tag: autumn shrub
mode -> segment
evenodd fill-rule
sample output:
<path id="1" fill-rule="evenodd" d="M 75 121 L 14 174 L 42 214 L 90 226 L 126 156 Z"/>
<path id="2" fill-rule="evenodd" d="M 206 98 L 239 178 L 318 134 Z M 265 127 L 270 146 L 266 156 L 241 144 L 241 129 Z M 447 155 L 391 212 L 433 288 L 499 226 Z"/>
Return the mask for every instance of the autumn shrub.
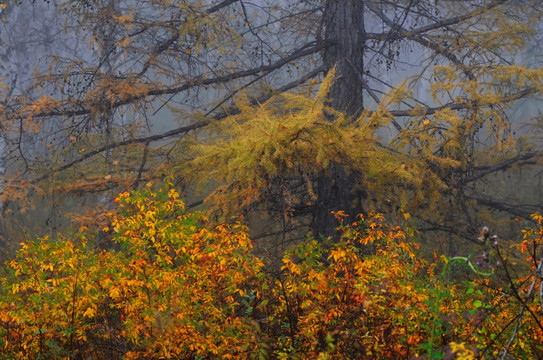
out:
<path id="1" fill-rule="evenodd" d="M 22 359 L 107 358 L 248 358 L 257 357 L 265 350 L 258 338 L 258 325 L 249 317 L 251 304 L 244 300 L 259 286 L 262 263 L 249 252 L 251 245 L 244 227 L 237 222 L 207 228 L 205 216 L 186 213 L 177 193 L 167 185 L 158 191 L 145 190 L 119 195 L 117 211 L 111 213 L 111 227 L 103 230 L 112 233 L 112 239 L 122 250 L 98 251 L 87 246 L 83 234 L 77 234 L 73 240 L 47 238 L 24 242 L 15 259 L 7 264 L 7 274 L 3 277 L 0 307 L 0 346 L 6 358 Z"/>
<path id="2" fill-rule="evenodd" d="M 282 274 L 277 278 L 273 296 L 278 301 L 272 306 L 270 319 L 277 332 L 276 353 L 279 358 L 326 358 L 345 359 L 366 358 L 383 359 L 400 358 L 405 359 L 424 354 L 431 358 L 443 355 L 449 342 L 462 340 L 466 337 L 461 333 L 470 331 L 469 319 L 463 316 L 464 312 L 475 310 L 475 304 L 462 302 L 455 286 L 444 283 L 433 273 L 438 263 L 430 264 L 417 256 L 417 245 L 410 237 L 411 231 L 387 226 L 381 215 L 372 215 L 350 226 L 341 226 L 342 240 L 327 248 L 322 242 L 310 239 L 285 256 Z"/>
<path id="3" fill-rule="evenodd" d="M 107 319 L 97 314 L 97 308 L 104 300 L 106 295 L 100 285 L 102 271 L 100 258 L 86 249 L 84 238 L 70 240 L 60 237 L 56 239 L 46 238 L 23 242 L 16 258 L 6 264 L 7 275 L 3 275 L 0 311 L 1 330 L 0 347 L 3 353 L 2 358 L 11 359 L 31 359 L 66 358 L 89 351 L 88 337 L 91 333 L 100 332 L 103 327 L 107 325 Z M 109 335 L 102 332 L 103 337 Z"/>
<path id="4" fill-rule="evenodd" d="M 341 242 L 329 244 L 309 238 L 285 256 L 281 274 L 277 274 L 271 296 L 276 302 L 268 306 L 268 321 L 275 337 L 274 353 L 277 358 L 320 359 L 443 359 L 505 358 L 528 359 L 542 358 L 543 319 L 541 309 L 543 287 L 541 280 L 543 229 L 541 216 L 533 216 L 537 224 L 536 229 L 527 229 L 519 248 L 530 255 L 514 266 L 510 260 L 519 255 L 514 251 L 519 245 L 502 249 L 498 240 L 494 240 L 494 251 L 502 263 L 492 272 L 482 271 L 467 257 L 449 258 L 437 255 L 432 259 L 422 260 L 413 230 L 406 226 L 389 226 L 381 214 L 373 214 L 352 224 L 338 227 L 342 233 Z M 472 276 L 468 279 L 457 279 L 452 276 L 454 267 L 461 267 Z"/>
<path id="5" fill-rule="evenodd" d="M 481 282 L 492 296 L 483 327 L 473 335 L 481 345 L 482 354 L 490 358 L 500 357 L 506 359 L 509 353 L 510 358 L 523 359 L 543 359 L 543 224 L 543 216 L 539 214 L 532 214 L 533 226 L 529 226 L 522 230 L 522 238 L 508 246 L 500 246 L 500 240 L 496 240 L 494 252 L 494 257 L 502 264 L 496 268 L 496 276 Z"/>
<path id="6" fill-rule="evenodd" d="M 14 258 L 5 264 L 0 287 L 0 359 L 225 359 L 377 359 L 506 358 L 510 356 L 521 359 L 542 358 L 541 289 L 541 247 L 543 236 L 542 217 L 535 216 L 535 229 L 525 229 L 523 241 L 509 249 L 496 245 L 494 252 L 503 264 L 491 274 L 475 271 L 468 257 L 422 259 L 413 229 L 405 224 L 393 227 L 379 214 L 370 214 L 351 224 L 338 212 L 340 241 L 335 242 L 309 237 L 285 254 L 281 271 L 266 268 L 252 252 L 247 230 L 238 220 L 213 225 L 201 214 L 187 212 L 178 194 L 168 182 L 156 191 L 149 186 L 141 190 L 118 195 L 116 209 L 107 214 L 111 225 L 102 229 L 115 245 L 106 250 L 89 246 L 93 231 L 84 228 L 69 237 L 63 236 L 24 241 Z M 455 280 L 453 269 L 460 266 L 472 272 L 471 279 Z M 514 268 L 508 259 L 520 255 L 525 256 Z"/>

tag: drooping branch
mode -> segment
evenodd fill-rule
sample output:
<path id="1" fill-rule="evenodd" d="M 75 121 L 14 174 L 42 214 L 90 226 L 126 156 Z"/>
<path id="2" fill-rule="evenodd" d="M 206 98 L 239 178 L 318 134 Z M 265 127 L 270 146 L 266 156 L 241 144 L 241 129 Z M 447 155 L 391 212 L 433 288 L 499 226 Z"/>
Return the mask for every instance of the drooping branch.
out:
<path id="1" fill-rule="evenodd" d="M 542 155 L 542 151 L 533 151 L 527 153 L 518 155 L 512 158 L 506 160 L 494 165 L 478 166 L 471 170 L 473 174 L 463 179 L 462 179 L 461 183 L 464 185 L 478 180 L 490 174 L 505 170 L 516 164 L 522 163 L 523 164 L 535 164 L 535 160 L 537 157 Z"/>
<path id="2" fill-rule="evenodd" d="M 220 120 L 230 115 L 236 114 L 240 110 L 235 107 L 233 107 L 219 113 L 212 117 L 187 126 L 180 127 L 158 134 L 120 141 L 111 143 L 88 152 L 75 159 L 32 180 L 28 183 L 36 184 L 56 174 L 73 167 L 93 157 L 105 152 L 121 147 L 134 144 L 146 144 L 185 134 L 191 131 L 197 130 L 206 127 L 214 121 Z M 274 94 L 286 92 L 300 85 L 309 79 L 313 78 L 321 73 L 326 71 L 326 67 L 322 66 L 318 68 L 294 81 L 279 88 L 274 91 L 271 91 L 258 97 L 251 99 L 251 103 L 260 103 L 269 99 Z"/>
<path id="3" fill-rule="evenodd" d="M 188 79 L 185 83 L 172 87 L 163 87 L 150 90 L 143 95 L 128 96 L 111 104 L 110 108 L 113 109 L 130 104 L 136 101 L 151 97 L 167 95 L 177 94 L 192 88 L 202 86 L 207 86 L 227 83 L 239 79 L 258 75 L 264 73 L 269 73 L 278 69 L 295 60 L 314 54 L 318 52 L 327 46 L 325 42 L 306 44 L 300 48 L 293 51 L 288 55 L 271 64 L 231 73 L 226 74 L 211 78 L 201 75 L 192 79 Z M 36 119 L 57 116 L 64 116 L 69 117 L 87 115 L 93 112 L 92 108 L 94 104 L 90 103 L 78 103 L 70 107 L 56 108 L 40 112 L 31 116 Z M 21 115 L 18 111 L 13 117 L 20 117 Z"/>
<path id="4" fill-rule="evenodd" d="M 543 211 L 543 206 L 539 205 L 535 205 L 521 204 L 523 205 L 511 204 L 506 203 L 503 201 L 499 201 L 472 196 L 467 197 L 477 201 L 478 204 L 490 209 L 501 211 L 505 213 L 511 214 L 517 217 L 528 219 L 534 213 Z"/>

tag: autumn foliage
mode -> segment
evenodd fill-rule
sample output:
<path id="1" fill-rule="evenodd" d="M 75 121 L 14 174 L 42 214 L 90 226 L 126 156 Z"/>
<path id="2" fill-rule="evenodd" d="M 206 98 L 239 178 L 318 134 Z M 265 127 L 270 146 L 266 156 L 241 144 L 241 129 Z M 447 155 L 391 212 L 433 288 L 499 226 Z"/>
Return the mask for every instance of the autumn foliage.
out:
<path id="1" fill-rule="evenodd" d="M 96 235 L 92 229 L 83 228 L 74 235 L 23 241 L 15 258 L 5 264 L 0 295 L 0 350 L 2 359 L 165 359 L 246 359 L 330 359 L 489 358 L 510 354 L 516 358 L 539 358 L 543 356 L 540 340 L 543 336 L 541 317 L 541 300 L 538 296 L 542 238 L 541 216 L 534 217 L 537 227 L 524 231 L 524 243 L 506 251 L 523 254 L 523 261 L 515 266 L 515 276 L 508 285 L 494 275 L 484 278 L 471 271 L 466 262 L 437 256 L 430 261 L 420 258 L 414 232 L 408 225 L 408 215 L 401 214 L 392 221 L 379 214 L 368 215 L 351 224 L 341 213 L 337 213 L 341 241 L 333 243 L 308 238 L 286 253 L 281 269 L 268 268 L 252 253 L 252 242 L 239 220 L 212 226 L 202 214 L 186 212 L 177 192 L 168 183 L 156 191 L 149 186 L 140 191 L 119 194 L 117 208 L 108 215 L 110 226 L 100 230 L 110 236 L 112 243 L 107 249 L 92 248 L 90 239 Z M 494 274 L 510 270 L 510 265 L 502 265 Z"/>
<path id="2" fill-rule="evenodd" d="M 47 238 L 23 243 L 16 259 L 10 262 L 4 285 L 1 319 L 3 324 L 2 345 L 5 353 L 19 359 L 54 358 L 141 358 L 192 357 L 238 358 L 257 353 L 261 345 L 256 339 L 257 325 L 245 315 L 246 310 L 240 302 L 248 291 L 256 286 L 262 262 L 249 254 L 250 242 L 239 223 L 207 229 L 203 216 L 184 213 L 184 206 L 174 190 L 163 189 L 156 193 L 146 189 L 141 192 L 119 195 L 119 209 L 111 215 L 111 233 L 118 250 L 101 251 L 87 246 L 84 233 L 75 234 L 73 240 Z"/>

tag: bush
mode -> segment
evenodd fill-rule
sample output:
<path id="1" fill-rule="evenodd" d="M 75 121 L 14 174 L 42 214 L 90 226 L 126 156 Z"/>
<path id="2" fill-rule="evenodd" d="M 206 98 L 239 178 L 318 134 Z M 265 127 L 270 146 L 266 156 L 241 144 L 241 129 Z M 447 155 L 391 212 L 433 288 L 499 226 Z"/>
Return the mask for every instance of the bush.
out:
<path id="1" fill-rule="evenodd" d="M 308 238 L 285 255 L 281 272 L 267 272 L 262 262 L 252 254 L 247 229 L 236 220 L 213 227 L 202 214 L 187 213 L 176 191 L 168 183 L 155 192 L 149 186 L 139 191 L 121 194 L 116 200 L 117 209 L 108 214 L 111 225 L 104 229 L 118 249 L 102 250 L 90 248 L 85 239 L 93 234 L 85 228 L 70 237 L 45 238 L 23 242 L 14 259 L 6 263 L 0 294 L 0 346 L 2 359 L 159 359 L 166 358 L 189 359 L 276 359 L 429 358 L 505 357 L 507 353 L 516 358 L 543 358 L 540 340 L 543 336 L 541 318 L 541 300 L 536 297 L 541 269 L 542 217 L 534 216 L 537 228 L 524 231 L 524 242 L 510 250 L 530 255 L 514 268 L 519 280 L 511 278 L 510 266 L 497 246 L 495 252 L 504 265 L 497 272 L 508 280 L 508 288 L 496 277 L 483 279 L 482 272 L 472 271 L 474 280 L 458 281 L 450 277 L 450 267 L 460 261 L 468 269 L 474 269 L 467 258 L 436 257 L 430 260 L 421 260 L 412 228 L 387 225 L 381 214 L 371 215 L 352 224 L 340 224 L 341 242 L 333 243 Z M 344 214 L 337 213 L 340 223 Z"/>
<path id="2" fill-rule="evenodd" d="M 117 200 L 119 207 L 111 216 L 111 229 L 113 241 L 120 245 L 121 251 L 98 251 L 86 245 L 84 232 L 77 234 L 74 240 L 46 238 L 23 243 L 15 259 L 8 264 L 8 274 L 4 277 L 0 311 L 2 324 L 0 345 L 6 358 L 26 359 L 95 358 L 242 358 L 257 357 L 264 349 L 258 338 L 258 325 L 248 317 L 249 310 L 242 300 L 259 285 L 262 263 L 250 253 L 251 244 L 244 227 L 237 222 L 208 229 L 203 215 L 186 213 L 177 193 L 167 185 L 155 193 L 149 188 L 130 194 L 121 194 Z"/>

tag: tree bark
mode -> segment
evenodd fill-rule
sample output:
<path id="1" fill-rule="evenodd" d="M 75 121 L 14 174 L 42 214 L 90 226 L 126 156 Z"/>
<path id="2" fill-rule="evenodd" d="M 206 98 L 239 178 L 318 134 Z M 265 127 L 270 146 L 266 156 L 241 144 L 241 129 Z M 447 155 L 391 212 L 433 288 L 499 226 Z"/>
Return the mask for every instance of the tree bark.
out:
<path id="1" fill-rule="evenodd" d="M 363 85 L 359 80 L 363 73 L 364 63 L 364 47 L 365 37 L 363 0 L 327 0 L 324 15 L 325 41 L 329 44 L 323 55 L 323 60 L 326 67 L 336 66 L 336 79 L 329 94 L 330 105 L 337 110 L 343 111 L 346 115 L 354 117 L 359 116 L 363 109 Z M 364 192 L 357 190 L 361 174 L 349 172 L 339 164 L 332 164 L 328 170 L 319 177 L 317 184 L 317 201 L 313 227 L 315 235 L 338 237 L 336 229 L 338 224 L 332 212 L 341 210 L 348 214 L 350 221 L 355 221 L 356 215 L 364 211 L 362 204 Z"/>
<path id="2" fill-rule="evenodd" d="M 365 37 L 363 0 L 327 0 L 324 15 L 325 41 L 330 44 L 323 53 L 324 64 L 330 67 L 336 66 L 336 79 L 329 95 L 332 107 L 345 112 L 349 116 L 359 115 L 363 109 L 363 87 L 359 80 L 364 68 L 364 47 Z"/>

